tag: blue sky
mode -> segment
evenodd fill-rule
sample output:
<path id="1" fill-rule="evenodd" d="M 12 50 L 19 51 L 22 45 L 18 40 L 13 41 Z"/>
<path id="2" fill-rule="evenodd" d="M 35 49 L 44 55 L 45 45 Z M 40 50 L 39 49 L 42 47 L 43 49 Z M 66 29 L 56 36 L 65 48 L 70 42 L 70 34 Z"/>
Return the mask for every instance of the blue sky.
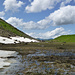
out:
<path id="1" fill-rule="evenodd" d="M 5 20 L 9 23 L 13 25 L 15 27 L 26 33 L 31 36 L 37 38 L 49 39 L 50 38 L 55 38 L 61 35 L 63 35 L 74 34 L 75 32 L 75 0 L 1 0 L 0 3 L 0 18 L 4 19 Z"/>

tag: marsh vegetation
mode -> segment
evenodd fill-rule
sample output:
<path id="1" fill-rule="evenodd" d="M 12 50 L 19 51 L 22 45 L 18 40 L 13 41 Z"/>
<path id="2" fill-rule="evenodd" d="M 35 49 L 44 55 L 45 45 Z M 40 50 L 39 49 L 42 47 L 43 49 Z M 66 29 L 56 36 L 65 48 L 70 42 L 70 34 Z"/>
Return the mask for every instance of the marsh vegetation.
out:
<path id="1" fill-rule="evenodd" d="M 23 64 L 23 68 L 22 66 L 21 70 L 18 70 L 15 75 L 74 75 L 75 73 L 75 43 L 67 43 L 61 42 L 63 43 L 53 42 L 41 42 L 39 43 L 26 43 L 28 44 L 22 43 L 14 45 L 13 43 L 13 45 L 9 44 L 11 45 L 0 44 L 0 49 L 3 50 L 1 49 L 6 50 L 17 51 L 21 57 L 21 63 Z M 19 64 L 18 66 L 20 66 Z"/>

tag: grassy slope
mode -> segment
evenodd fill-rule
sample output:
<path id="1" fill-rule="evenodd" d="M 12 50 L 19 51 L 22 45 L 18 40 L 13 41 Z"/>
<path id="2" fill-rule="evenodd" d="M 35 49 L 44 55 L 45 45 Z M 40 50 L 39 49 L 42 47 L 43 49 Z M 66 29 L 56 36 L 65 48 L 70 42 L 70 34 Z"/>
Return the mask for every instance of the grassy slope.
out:
<path id="1" fill-rule="evenodd" d="M 0 19 L 0 36 L 4 36 L 9 37 L 9 35 L 12 36 L 20 36 L 29 38 L 33 38 L 29 36 L 16 28 L 4 21 L 5 20 Z"/>
<path id="2" fill-rule="evenodd" d="M 59 42 L 75 42 L 75 35 L 63 35 L 61 36 L 56 38 L 52 41 Z"/>

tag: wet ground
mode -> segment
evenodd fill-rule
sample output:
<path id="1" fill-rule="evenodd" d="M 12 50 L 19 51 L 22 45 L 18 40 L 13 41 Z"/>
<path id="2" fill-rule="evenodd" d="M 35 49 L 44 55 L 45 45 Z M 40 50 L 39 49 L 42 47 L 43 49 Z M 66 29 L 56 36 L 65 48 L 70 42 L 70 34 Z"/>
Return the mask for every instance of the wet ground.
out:
<path id="1" fill-rule="evenodd" d="M 37 51 L 33 53 L 32 51 L 31 53 L 24 55 L 18 55 L 18 52 L 12 53 L 14 54 L 7 57 L 1 57 L 0 60 L 4 60 L 5 65 L 2 66 L 4 67 L 0 67 L 0 75 L 38 75 L 36 74 L 41 75 L 51 75 L 49 74 L 56 75 L 75 75 L 75 53 L 73 52 L 68 52 L 68 50 L 64 51 L 54 50 L 35 50 Z M 9 63 L 11 64 L 8 64 Z"/>
<path id="2" fill-rule="evenodd" d="M 43 50 L 36 50 L 36 52 L 32 54 L 29 54 L 25 55 L 22 57 L 24 66 L 24 71 L 21 72 L 24 74 L 30 75 L 30 74 L 34 75 L 41 74 L 39 75 L 45 74 L 45 75 L 49 74 L 56 75 L 75 75 L 75 53 L 71 52 L 68 52 L 67 49 L 64 53 L 63 50 L 61 53 L 59 50 L 53 51 L 55 50 L 49 50 L 51 51 L 47 50 L 49 51 L 45 50 L 41 51 Z"/>
<path id="3" fill-rule="evenodd" d="M 0 47 L 1 51 L 3 48 L 3 50 L 7 50 L 16 51 L 16 56 L 14 57 L 3 58 L 1 59 L 6 59 L 5 63 L 6 62 L 13 62 L 8 66 L 9 65 L 2 67 L 4 68 L 0 68 L 0 75 L 2 75 L 3 72 L 4 74 L 5 75 L 75 75 L 75 43 L 63 43 L 65 44 L 61 43 L 30 43 L 26 45 L 24 44 L 18 45 L 20 44 L 14 45 L 1 45 Z"/>

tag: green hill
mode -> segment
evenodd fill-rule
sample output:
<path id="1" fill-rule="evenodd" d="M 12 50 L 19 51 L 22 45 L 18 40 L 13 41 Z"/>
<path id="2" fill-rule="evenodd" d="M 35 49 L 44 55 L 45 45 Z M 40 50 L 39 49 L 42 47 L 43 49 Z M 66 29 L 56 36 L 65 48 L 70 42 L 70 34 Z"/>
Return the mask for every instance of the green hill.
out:
<path id="1" fill-rule="evenodd" d="M 0 36 L 8 37 L 13 36 L 14 37 L 15 36 L 19 36 L 29 38 L 33 38 L 19 30 L 11 25 L 0 18 Z"/>
<path id="2" fill-rule="evenodd" d="M 63 35 L 59 37 L 58 37 L 51 41 L 60 42 L 75 42 L 75 35 Z"/>

